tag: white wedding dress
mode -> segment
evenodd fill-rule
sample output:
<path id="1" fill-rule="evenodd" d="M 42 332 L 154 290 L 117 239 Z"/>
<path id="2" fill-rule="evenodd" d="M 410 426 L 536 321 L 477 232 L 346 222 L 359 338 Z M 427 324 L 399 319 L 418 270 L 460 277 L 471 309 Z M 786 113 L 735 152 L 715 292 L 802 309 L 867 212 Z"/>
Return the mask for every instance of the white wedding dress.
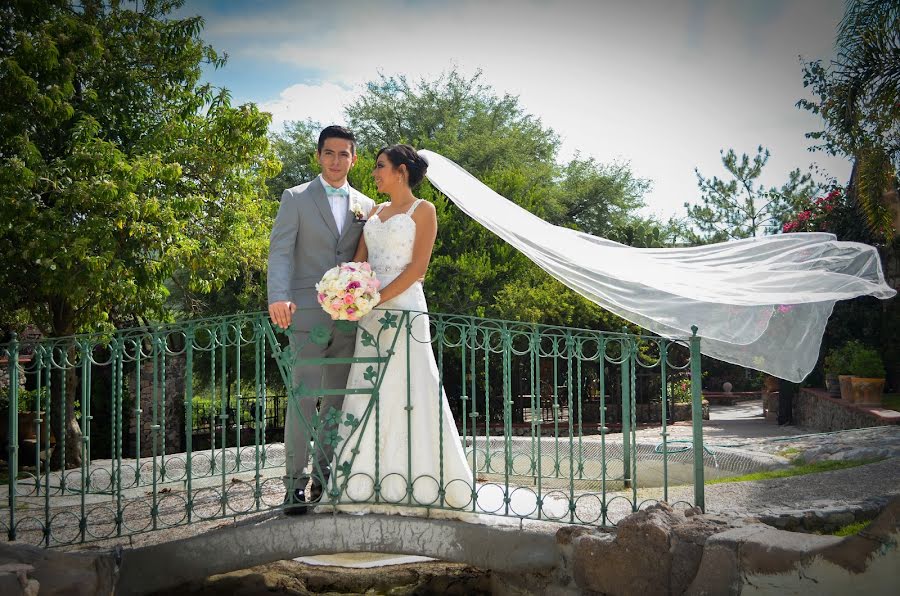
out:
<path id="1" fill-rule="evenodd" d="M 401 294 L 362 318 L 359 323 L 355 357 L 375 357 L 393 351 L 388 363 L 379 371 L 377 364 L 353 363 L 348 380 L 348 389 L 371 389 L 379 380 L 377 401 L 370 393 L 347 394 L 343 403 L 340 433 L 329 489 L 341 490 L 339 511 L 358 513 L 374 512 L 425 516 L 423 506 L 432 508 L 427 512 L 430 516 L 464 518 L 474 513 L 472 491 L 475 480 L 439 378 L 439 373 L 432 350 L 427 305 L 421 283 L 416 282 Z M 411 263 L 416 229 L 412 214 L 422 200 L 417 200 L 406 213 L 397 214 L 383 221 L 379 218 L 382 207 L 365 223 L 364 232 L 370 264 L 384 288 Z M 383 329 L 382 321 L 386 315 L 396 317 L 395 326 Z M 376 500 L 375 482 L 381 485 Z M 359 421 L 355 428 L 345 422 Z M 373 369 L 380 378 L 370 376 Z"/>

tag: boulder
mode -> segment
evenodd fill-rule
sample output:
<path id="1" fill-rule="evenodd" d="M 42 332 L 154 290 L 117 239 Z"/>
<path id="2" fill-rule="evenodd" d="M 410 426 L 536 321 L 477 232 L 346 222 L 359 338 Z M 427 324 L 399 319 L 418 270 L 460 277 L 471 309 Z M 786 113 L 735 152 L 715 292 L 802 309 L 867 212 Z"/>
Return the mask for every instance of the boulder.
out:
<path id="1" fill-rule="evenodd" d="M 732 527 L 726 519 L 699 515 L 697 510 L 688 510 L 687 514 L 673 510 L 669 505 L 661 503 L 635 513 L 620 522 L 614 534 L 588 533 L 571 533 L 566 537 L 572 544 L 571 566 L 574 580 L 581 589 L 605 594 L 646 596 L 680 594 L 693 581 L 703 555 L 704 545 L 708 537 Z"/>
<path id="2" fill-rule="evenodd" d="M 118 567 L 113 554 L 66 553 L 23 544 L 0 543 L 0 592 L 5 596 L 33 595 L 50 596 L 60 594 L 79 596 L 113 594 Z"/>

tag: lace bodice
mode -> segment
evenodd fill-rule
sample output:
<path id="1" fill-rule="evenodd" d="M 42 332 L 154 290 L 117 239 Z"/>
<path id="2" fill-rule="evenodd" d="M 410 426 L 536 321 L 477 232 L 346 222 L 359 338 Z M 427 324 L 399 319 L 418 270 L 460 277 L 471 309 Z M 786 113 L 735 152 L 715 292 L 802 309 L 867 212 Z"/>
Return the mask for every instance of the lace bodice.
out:
<path id="1" fill-rule="evenodd" d="M 368 261 L 377 276 L 395 276 L 403 271 L 412 261 L 413 249 L 416 230 L 416 226 L 411 216 L 422 199 L 415 201 L 408 211 L 404 213 L 393 215 L 385 221 L 381 220 L 379 215 L 385 204 L 380 205 L 377 212 L 365 223 L 364 233 L 368 254 Z"/>

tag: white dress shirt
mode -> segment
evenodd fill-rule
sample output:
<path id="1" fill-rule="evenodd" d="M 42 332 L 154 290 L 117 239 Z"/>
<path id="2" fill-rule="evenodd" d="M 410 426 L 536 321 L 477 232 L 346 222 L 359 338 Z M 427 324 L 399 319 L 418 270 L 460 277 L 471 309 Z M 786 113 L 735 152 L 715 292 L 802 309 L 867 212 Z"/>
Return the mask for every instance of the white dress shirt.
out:
<path id="1" fill-rule="evenodd" d="M 333 195 L 328 193 L 328 189 L 335 188 L 328 184 L 321 175 L 319 177 L 326 190 L 326 194 L 338 231 L 342 233 L 349 207 L 349 198 L 350 190 L 349 183 L 345 182 L 339 189 L 344 191 L 344 195 Z"/>

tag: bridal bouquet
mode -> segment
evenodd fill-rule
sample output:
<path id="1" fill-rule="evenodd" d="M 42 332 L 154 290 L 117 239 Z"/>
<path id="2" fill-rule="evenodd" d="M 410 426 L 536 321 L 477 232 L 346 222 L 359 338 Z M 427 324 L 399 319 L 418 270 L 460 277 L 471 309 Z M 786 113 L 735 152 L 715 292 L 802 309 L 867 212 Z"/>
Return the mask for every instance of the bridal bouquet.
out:
<path id="1" fill-rule="evenodd" d="M 378 304 L 380 297 L 378 290 L 380 283 L 370 265 L 366 262 L 346 262 L 327 271 L 320 282 L 316 284 L 317 298 L 324 311 L 334 320 L 344 320 L 355 321 L 369 312 Z"/>

